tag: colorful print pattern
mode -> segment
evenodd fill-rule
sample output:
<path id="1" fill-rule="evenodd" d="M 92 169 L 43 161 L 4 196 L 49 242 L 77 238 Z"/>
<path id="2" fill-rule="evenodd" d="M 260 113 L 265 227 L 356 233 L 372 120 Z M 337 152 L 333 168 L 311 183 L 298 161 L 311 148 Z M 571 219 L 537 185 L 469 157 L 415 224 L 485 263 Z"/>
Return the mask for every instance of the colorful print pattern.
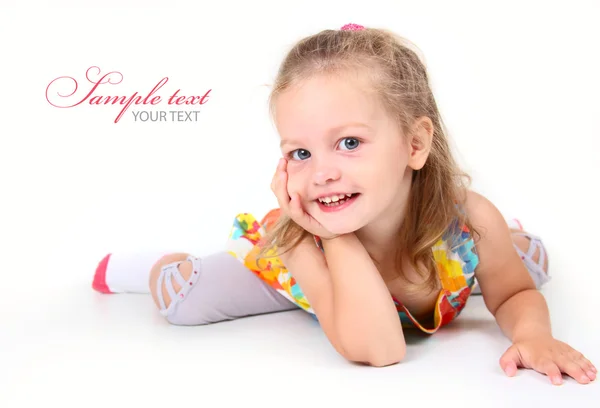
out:
<path id="1" fill-rule="evenodd" d="M 439 293 L 431 323 L 419 322 L 398 300 L 392 297 L 404 328 L 415 327 L 426 333 L 433 333 L 456 318 L 464 308 L 475 283 L 474 271 L 479 261 L 470 232 L 467 227 L 454 222 L 447 230 L 439 241 L 432 248 L 434 258 L 442 288 Z M 260 240 L 281 214 L 279 209 L 273 209 L 259 223 L 252 214 L 242 213 L 237 215 L 228 239 L 227 250 L 250 270 L 284 296 L 304 310 L 316 317 L 314 312 L 298 284 L 274 251 L 267 254 L 267 258 L 257 262 L 257 256 L 260 249 Z M 315 237 L 316 245 L 323 250 L 319 238 Z"/>

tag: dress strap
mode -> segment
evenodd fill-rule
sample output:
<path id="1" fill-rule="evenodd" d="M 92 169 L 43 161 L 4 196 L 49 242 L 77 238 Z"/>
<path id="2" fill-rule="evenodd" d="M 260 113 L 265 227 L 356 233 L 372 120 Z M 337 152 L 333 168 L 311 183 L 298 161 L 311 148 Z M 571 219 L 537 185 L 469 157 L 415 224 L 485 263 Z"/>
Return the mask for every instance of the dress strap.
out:
<path id="1" fill-rule="evenodd" d="M 323 252 L 324 252 L 323 243 L 322 245 L 322 240 L 319 236 L 315 235 L 313 235 L 314 240 L 317 247 Z"/>

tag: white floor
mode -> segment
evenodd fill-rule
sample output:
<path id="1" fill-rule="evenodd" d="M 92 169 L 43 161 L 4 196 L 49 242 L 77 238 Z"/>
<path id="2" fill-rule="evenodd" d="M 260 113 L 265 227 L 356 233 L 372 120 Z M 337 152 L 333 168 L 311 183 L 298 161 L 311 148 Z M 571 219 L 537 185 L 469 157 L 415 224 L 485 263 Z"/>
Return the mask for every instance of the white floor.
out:
<path id="1" fill-rule="evenodd" d="M 52 404 L 62 407 L 191 406 L 210 407 L 255 402 L 265 406 L 323 406 L 327 404 L 353 403 L 402 406 L 407 400 L 414 404 L 421 400 L 461 406 L 562 406 L 580 401 L 596 407 L 600 400 L 600 381 L 581 386 L 568 378 L 562 387 L 551 386 L 546 377 L 532 371 L 521 371 L 516 378 L 508 378 L 501 372 L 497 361 L 509 344 L 501 335 L 480 297 L 473 297 L 458 321 L 431 337 L 408 335 L 409 351 L 405 363 L 384 368 L 374 368 L 350 364 L 337 355 L 316 323 L 300 310 L 253 317 L 201 327 L 178 327 L 167 324 L 156 312 L 148 295 L 101 295 L 90 288 L 91 275 L 64 264 L 38 271 L 39 264 L 25 264 L 3 275 L 8 283 L 27 282 L 21 278 L 32 277 L 31 286 L 3 286 L 0 343 L 0 408 L 48 406 Z M 561 259 L 554 260 L 561 273 L 544 290 L 552 311 L 556 336 L 578 348 L 600 367 L 598 323 L 590 309 L 598 310 L 599 300 L 590 296 L 598 291 L 583 284 L 577 302 L 567 301 L 574 293 L 565 269 L 560 270 Z M 68 284 L 51 279 L 51 272 L 59 271 L 74 278 Z"/>

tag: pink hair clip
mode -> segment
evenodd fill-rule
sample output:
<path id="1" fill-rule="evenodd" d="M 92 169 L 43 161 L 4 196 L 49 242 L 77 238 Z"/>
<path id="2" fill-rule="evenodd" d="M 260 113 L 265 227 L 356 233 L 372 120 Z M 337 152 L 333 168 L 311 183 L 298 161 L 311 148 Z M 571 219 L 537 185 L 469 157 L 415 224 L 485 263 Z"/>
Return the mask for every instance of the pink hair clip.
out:
<path id="1" fill-rule="evenodd" d="M 357 31 L 364 30 L 365 28 L 364 26 L 352 23 L 348 23 L 350 24 L 347 24 L 342 27 L 341 28 L 342 31 Z"/>

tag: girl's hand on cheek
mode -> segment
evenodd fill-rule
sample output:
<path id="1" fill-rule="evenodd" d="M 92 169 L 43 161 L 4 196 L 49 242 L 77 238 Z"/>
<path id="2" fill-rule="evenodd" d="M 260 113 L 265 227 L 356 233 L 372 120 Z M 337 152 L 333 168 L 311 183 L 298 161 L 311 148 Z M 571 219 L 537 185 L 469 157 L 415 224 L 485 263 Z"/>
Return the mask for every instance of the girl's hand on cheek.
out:
<path id="1" fill-rule="evenodd" d="M 339 234 L 333 234 L 325 229 L 320 223 L 307 213 L 303 209 L 300 198 L 299 193 L 288 193 L 287 182 L 288 184 L 288 175 L 286 170 L 287 162 L 283 157 L 279 162 L 271 184 L 271 188 L 277 199 L 281 210 L 300 226 L 312 234 L 318 236 L 323 239 L 331 239 L 337 237 Z"/>

